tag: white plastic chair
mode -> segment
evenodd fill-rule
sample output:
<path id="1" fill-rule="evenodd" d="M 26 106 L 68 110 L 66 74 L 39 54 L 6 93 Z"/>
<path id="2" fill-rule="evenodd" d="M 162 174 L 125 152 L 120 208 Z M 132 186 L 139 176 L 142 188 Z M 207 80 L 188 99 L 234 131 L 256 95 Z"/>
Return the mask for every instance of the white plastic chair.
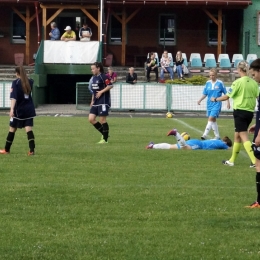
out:
<path id="1" fill-rule="evenodd" d="M 223 59 L 229 59 L 230 61 L 229 55 L 227 54 L 219 54 L 218 58 L 218 62 L 222 61 L 220 60 Z"/>
<path id="2" fill-rule="evenodd" d="M 241 54 L 233 54 L 232 61 L 233 64 L 236 60 L 241 60 L 239 61 L 244 60 L 243 55 Z"/>
<path id="3" fill-rule="evenodd" d="M 247 57 L 246 61 L 250 64 L 253 63 L 251 62 L 257 59 L 257 55 L 255 54 L 248 54 Z"/>
<path id="4" fill-rule="evenodd" d="M 214 59 L 215 61 L 215 55 L 211 53 L 206 53 L 204 57 L 204 60 L 202 61 L 206 62 L 208 58 L 209 59 Z"/>
<path id="5" fill-rule="evenodd" d="M 200 53 L 191 53 L 190 58 L 189 62 L 190 61 L 191 62 L 193 58 L 197 58 L 201 59 L 201 57 Z"/>
<path id="6" fill-rule="evenodd" d="M 160 64 L 160 60 L 157 52 L 153 52 L 155 55 L 156 60 L 157 58 L 157 65 L 159 68 Z M 147 60 L 149 57 L 150 51 L 147 55 Z"/>

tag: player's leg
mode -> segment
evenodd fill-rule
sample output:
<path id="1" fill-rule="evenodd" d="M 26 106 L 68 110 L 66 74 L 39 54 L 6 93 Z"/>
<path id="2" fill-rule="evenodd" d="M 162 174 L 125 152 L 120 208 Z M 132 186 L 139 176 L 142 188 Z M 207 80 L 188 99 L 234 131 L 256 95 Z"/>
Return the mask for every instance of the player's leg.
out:
<path id="1" fill-rule="evenodd" d="M 212 129 L 214 133 L 215 137 L 215 139 L 220 139 L 219 131 L 218 129 L 217 120 L 216 120 L 219 115 L 220 111 L 218 110 L 212 110 L 211 113 L 209 120 L 212 122 Z"/>
<path id="2" fill-rule="evenodd" d="M 106 120 L 106 116 L 100 116 L 100 122 L 102 126 L 103 131 L 102 132 L 103 136 L 103 140 L 106 142 L 108 141 L 109 131 L 109 126 Z"/>
<path id="3" fill-rule="evenodd" d="M 155 144 L 152 142 L 150 142 L 146 147 L 146 149 L 171 149 L 175 150 L 182 149 L 191 149 L 191 147 L 187 145 L 185 147 L 181 147 L 177 144 L 173 144 L 163 143 Z"/>
<path id="4" fill-rule="evenodd" d="M 89 116 L 88 119 L 91 124 L 103 135 L 103 128 L 102 124 L 98 121 L 97 122 L 96 118 L 98 114 L 98 107 L 96 106 L 92 106 L 90 110 Z"/>
<path id="5" fill-rule="evenodd" d="M 177 143 L 180 147 L 181 148 L 186 146 L 186 143 L 184 139 L 177 130 L 178 129 L 174 129 L 170 130 L 167 134 L 167 136 L 173 135 L 175 138 L 177 142 Z"/>
<path id="6" fill-rule="evenodd" d="M 27 134 L 27 138 L 29 143 L 29 147 L 30 151 L 28 153 L 29 157 L 30 155 L 34 155 L 35 149 L 35 138 L 34 134 L 32 130 L 32 125 L 28 126 L 25 126 L 25 130 Z M 33 120 L 32 118 L 31 120 Z"/>
<path id="7" fill-rule="evenodd" d="M 252 164 L 255 165 L 256 161 L 254 154 L 254 153 L 251 146 L 252 146 L 252 144 L 250 140 L 249 141 L 248 133 L 246 130 L 245 132 L 241 132 L 239 133 L 244 147 L 250 159 Z"/>
<path id="8" fill-rule="evenodd" d="M 174 76 L 173 71 L 171 67 L 167 67 L 167 70 L 170 75 L 170 78 L 173 79 L 174 79 Z"/>
<path id="9" fill-rule="evenodd" d="M 1 150 L 0 149 L 0 154 L 9 154 L 10 152 L 10 151 L 15 135 L 16 130 L 18 129 L 10 126 L 9 131 L 7 135 L 5 146 L 5 148 Z"/>
<path id="10" fill-rule="evenodd" d="M 202 140 L 206 140 L 207 139 L 207 135 L 208 135 L 212 127 L 213 122 L 212 119 L 211 114 L 211 110 L 207 110 L 207 113 L 208 121 L 203 134 L 201 137 Z"/>

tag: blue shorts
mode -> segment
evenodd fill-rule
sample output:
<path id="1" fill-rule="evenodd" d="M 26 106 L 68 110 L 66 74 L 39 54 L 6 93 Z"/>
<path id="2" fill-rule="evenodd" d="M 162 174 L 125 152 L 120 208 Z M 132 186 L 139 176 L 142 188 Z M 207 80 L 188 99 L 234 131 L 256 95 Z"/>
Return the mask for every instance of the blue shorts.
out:
<path id="1" fill-rule="evenodd" d="M 104 104 L 105 105 L 92 106 L 90 110 L 90 114 L 93 114 L 97 116 L 108 116 L 109 114 L 109 106 Z"/>
<path id="2" fill-rule="evenodd" d="M 219 116 L 220 110 L 208 110 L 207 113 L 207 117 L 212 117 L 217 118 Z"/>
<path id="3" fill-rule="evenodd" d="M 21 120 L 14 118 L 10 118 L 10 122 L 9 126 L 15 128 L 23 128 L 28 126 L 33 127 L 33 118 L 22 120 Z"/>
<path id="4" fill-rule="evenodd" d="M 186 144 L 190 146 L 192 150 L 196 150 L 204 148 L 202 146 L 202 141 L 193 139 L 191 140 L 186 141 Z"/>

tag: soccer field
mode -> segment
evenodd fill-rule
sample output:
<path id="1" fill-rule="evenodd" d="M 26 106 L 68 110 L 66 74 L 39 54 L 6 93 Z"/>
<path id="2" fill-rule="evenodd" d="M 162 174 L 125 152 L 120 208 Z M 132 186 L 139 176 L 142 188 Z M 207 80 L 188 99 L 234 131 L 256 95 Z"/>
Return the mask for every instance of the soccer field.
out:
<path id="1" fill-rule="evenodd" d="M 42 117 L 35 118 L 36 155 L 27 157 L 28 143 L 24 130 L 18 130 L 10 154 L 0 156 L 0 196 L 1 200 L 0 243 L 0 259 L 50 259 L 54 260 L 83 259 L 153 260 L 214 259 L 260 259 L 259 218 L 260 210 L 243 208 L 255 200 L 255 169 L 249 169 L 250 161 L 243 148 L 234 167 L 224 166 L 220 161 L 230 158 L 231 151 L 219 151 L 146 150 L 145 147 L 150 141 L 175 143 L 175 139 L 165 134 L 175 126 L 180 132 L 186 131 L 194 138 L 200 138 L 208 118 L 180 118 L 176 119 L 156 118 L 109 118 L 110 134 L 109 144 L 98 145 L 101 136 L 88 122 L 86 117 Z M 228 135 L 233 141 L 233 118 L 217 120 L 221 136 Z M 8 129 L 8 116 L 1 116 L 0 147 L 3 149 Z"/>

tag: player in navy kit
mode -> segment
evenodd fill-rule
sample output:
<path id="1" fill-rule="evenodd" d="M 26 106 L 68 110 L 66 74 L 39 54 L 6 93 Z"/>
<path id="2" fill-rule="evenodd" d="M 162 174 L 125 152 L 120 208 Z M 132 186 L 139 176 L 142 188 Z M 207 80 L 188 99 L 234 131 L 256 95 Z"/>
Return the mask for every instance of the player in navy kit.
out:
<path id="1" fill-rule="evenodd" d="M 26 133 L 28 138 L 30 151 L 28 153 L 29 156 L 34 154 L 35 145 L 34 136 L 32 129 L 33 125 L 33 118 L 36 116 L 35 109 L 31 95 L 31 92 L 33 84 L 33 80 L 27 78 L 26 72 L 22 66 L 15 69 L 17 79 L 12 82 L 10 97 L 11 101 L 10 116 L 10 126 L 6 141 L 5 149 L 0 150 L 0 154 L 9 154 L 10 150 L 17 128 L 25 128 Z"/>
<path id="2" fill-rule="evenodd" d="M 111 104 L 110 95 L 110 90 L 113 86 L 110 81 L 104 73 L 104 71 L 102 63 L 96 62 L 91 65 L 91 69 L 93 76 L 91 87 L 92 92 L 93 92 L 92 96 L 91 107 L 89 115 L 89 121 L 102 135 L 102 139 L 97 143 L 103 144 L 108 142 L 109 130 L 109 126 L 105 118 L 108 116 Z M 99 121 L 95 120 L 98 115 L 99 117 Z"/>
<path id="3" fill-rule="evenodd" d="M 202 140 L 193 139 L 186 141 L 183 138 L 178 132 L 177 129 L 172 129 L 174 130 L 169 131 L 167 135 L 168 136 L 172 135 L 176 138 L 177 142 L 177 144 L 171 144 L 165 143 L 155 144 L 151 141 L 146 148 L 147 149 L 171 149 L 178 150 L 176 149 L 193 150 L 211 150 L 224 149 L 224 150 L 228 149 L 233 146 L 232 145 L 232 141 L 226 136 L 221 140 L 216 139 L 206 140 L 200 141 Z"/>

